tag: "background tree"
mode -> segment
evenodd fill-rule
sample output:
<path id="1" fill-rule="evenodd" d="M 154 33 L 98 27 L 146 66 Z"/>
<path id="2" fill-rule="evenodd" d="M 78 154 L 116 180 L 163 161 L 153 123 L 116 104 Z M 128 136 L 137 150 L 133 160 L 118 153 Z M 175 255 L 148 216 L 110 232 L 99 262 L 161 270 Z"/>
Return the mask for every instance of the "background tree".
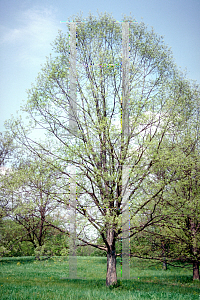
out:
<path id="1" fill-rule="evenodd" d="M 199 209 L 200 205 L 199 196 L 200 195 L 199 184 L 200 172 L 199 165 L 199 86 L 193 85 L 187 88 L 191 102 L 181 110 L 171 124 L 176 124 L 166 138 L 161 147 L 163 149 L 157 157 L 157 162 L 152 169 L 152 176 L 153 182 L 149 184 L 149 189 L 152 189 L 156 183 L 165 182 L 165 187 L 162 193 L 162 200 L 156 209 L 163 215 L 163 219 L 159 223 L 152 227 L 145 230 L 140 236 L 139 241 L 143 241 L 144 249 L 140 249 L 141 256 L 152 257 L 159 259 L 164 259 L 164 262 L 168 261 L 170 263 L 177 261 L 187 263 L 193 265 L 193 279 L 199 279 L 200 242 L 200 222 L 199 217 L 200 213 Z M 138 250 L 133 249 L 136 256 Z M 142 191 L 146 194 L 146 189 Z M 185 85 L 188 84 L 185 80 Z"/>
<path id="2" fill-rule="evenodd" d="M 66 228 L 67 222 L 63 215 L 62 208 L 66 210 L 65 200 L 66 194 L 69 194 L 66 187 L 68 185 L 65 181 L 60 179 L 59 173 L 52 169 L 49 163 L 36 157 L 29 158 L 29 160 L 22 159 L 17 168 L 13 167 L 9 174 L 5 175 L 3 179 L 4 195 L 7 200 L 7 220 L 4 221 L 4 226 L 9 225 L 10 228 L 15 228 L 13 233 L 9 233 L 5 227 L 4 230 L 4 239 L 8 246 L 12 248 L 13 237 L 18 238 L 13 244 L 16 249 L 16 241 L 19 249 L 21 247 L 19 242 L 26 241 L 32 243 L 34 248 L 41 248 L 46 242 L 49 235 L 53 232 L 52 227 L 54 230 L 54 235 L 56 239 L 59 232 L 65 233 L 65 240 L 69 230 Z M 13 234 L 17 229 L 17 233 Z M 19 225 L 14 225 L 15 223 Z"/>
<path id="3" fill-rule="evenodd" d="M 77 71 L 76 75 L 77 83 L 77 113 L 73 115 L 77 128 L 77 134 L 69 127 L 69 110 L 72 103 L 70 96 L 70 46 L 68 36 L 60 32 L 54 43 L 55 56 L 50 56 L 38 77 L 36 84 L 29 90 L 27 104 L 23 107 L 36 126 L 46 130 L 48 139 L 46 143 L 33 140 L 25 132 L 22 122 L 16 121 L 10 122 L 9 127 L 16 135 L 18 141 L 39 155 L 42 151 L 42 159 L 47 160 L 50 156 L 52 165 L 63 175 L 70 179 L 71 175 L 66 166 L 72 165 L 77 167 L 77 200 L 76 209 L 77 213 L 86 219 L 85 229 L 89 223 L 102 238 L 104 245 L 98 245 L 88 238 L 85 231 L 78 232 L 78 240 L 107 252 L 107 272 L 106 285 L 115 284 L 117 280 L 116 269 L 116 245 L 122 234 L 121 216 L 124 209 L 123 196 L 122 176 L 124 165 L 130 165 L 129 182 L 131 207 L 130 218 L 131 222 L 130 235 L 134 235 L 162 219 L 162 215 L 155 209 L 162 199 L 161 195 L 165 185 L 162 181 L 144 196 L 140 198 L 142 185 L 146 186 L 151 177 L 151 170 L 156 162 L 165 134 L 171 130 L 171 121 L 176 115 L 178 110 L 186 105 L 183 100 L 184 88 L 180 94 L 179 84 L 181 81 L 175 68 L 170 50 L 164 45 L 163 40 L 152 31 L 148 31 L 143 23 L 139 24 L 131 18 L 124 17 L 123 21 L 129 22 L 130 64 L 129 96 L 130 100 L 129 109 L 129 134 L 125 137 L 121 132 L 121 120 L 123 129 L 124 121 L 120 116 L 125 104 L 121 102 L 122 82 L 121 56 L 122 42 L 122 27 L 110 15 L 100 15 L 98 19 L 90 15 L 84 23 L 81 16 L 73 19 L 77 24 Z M 138 224 L 139 215 L 144 211 L 146 206 L 150 211 L 148 220 L 144 219 Z M 189 100 L 185 90 L 185 99 Z M 52 148 L 47 146 L 51 143 Z"/>
<path id="4" fill-rule="evenodd" d="M 5 218 L 6 214 L 6 210 L 7 200 L 4 196 L 3 198 L 3 185 L 1 181 L 3 175 L 7 172 L 8 168 L 5 167 L 5 164 L 11 156 L 13 156 L 14 147 L 13 138 L 8 132 L 4 133 L 1 133 L 0 131 L 0 236 L 1 238 L 2 220 L 4 216 Z"/>
<path id="5" fill-rule="evenodd" d="M 34 244 L 30 240 L 28 233 L 30 232 L 25 227 L 14 220 L 7 218 L 2 221 L 1 237 L 0 244 L 0 256 L 34 256 L 38 259 L 41 259 L 41 257 L 62 256 L 68 256 L 68 251 L 69 245 L 67 231 L 66 234 L 61 233 L 58 229 L 49 226 L 46 229 L 45 235 L 43 237 L 43 245 L 41 246 L 34 247 Z M 62 227 L 62 222 L 60 222 L 54 218 L 55 219 L 51 221 L 58 226 Z"/>
<path id="6" fill-rule="evenodd" d="M 172 243 L 176 245 L 169 253 L 169 258 L 193 264 L 193 279 L 199 279 L 200 246 L 200 201 L 199 197 L 200 193 L 199 186 L 200 173 L 199 164 L 199 154 L 197 148 L 197 142 L 190 144 L 187 141 L 186 148 L 180 147 L 184 150 L 184 154 L 179 154 L 179 162 L 173 166 L 176 167 L 175 173 L 178 180 L 174 181 L 169 190 L 168 188 L 168 196 L 165 198 L 168 203 L 168 211 L 170 210 L 168 221 L 161 225 L 167 228 L 168 238 Z"/>

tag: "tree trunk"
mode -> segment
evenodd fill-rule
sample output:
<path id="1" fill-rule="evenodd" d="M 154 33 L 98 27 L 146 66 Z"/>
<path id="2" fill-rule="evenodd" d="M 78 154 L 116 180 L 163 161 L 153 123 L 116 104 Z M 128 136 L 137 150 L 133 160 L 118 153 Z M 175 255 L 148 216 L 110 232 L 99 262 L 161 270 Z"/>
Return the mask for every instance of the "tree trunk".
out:
<path id="1" fill-rule="evenodd" d="M 163 262 L 163 270 L 167 270 L 167 264 L 166 260 L 164 261 Z"/>
<path id="2" fill-rule="evenodd" d="M 108 229 L 107 232 L 107 241 L 109 248 L 108 246 L 107 255 L 107 272 L 106 281 L 106 285 L 109 286 L 113 284 L 117 283 L 116 263 L 116 259 L 115 244 L 115 233 L 113 229 Z"/>
<path id="3" fill-rule="evenodd" d="M 199 273 L 199 263 L 200 262 L 196 261 L 194 262 L 193 263 L 193 280 L 200 280 Z"/>
<path id="4" fill-rule="evenodd" d="M 191 218 L 189 217 L 191 231 L 192 237 L 192 245 L 194 258 L 196 256 L 198 252 L 197 249 L 197 236 L 196 238 L 197 230 L 197 226 L 194 218 Z M 193 280 L 198 280 L 200 279 L 199 276 L 199 261 L 195 260 L 197 261 L 193 261 Z"/>
<path id="5" fill-rule="evenodd" d="M 165 255 L 166 249 L 165 248 L 165 244 L 162 240 L 162 250 L 163 264 L 163 270 L 167 270 L 167 264 Z"/>
<path id="6" fill-rule="evenodd" d="M 116 266 L 116 255 L 115 251 L 111 251 L 113 252 L 107 253 L 107 272 L 106 281 L 106 285 L 109 286 L 113 284 L 117 283 L 117 279 Z"/>

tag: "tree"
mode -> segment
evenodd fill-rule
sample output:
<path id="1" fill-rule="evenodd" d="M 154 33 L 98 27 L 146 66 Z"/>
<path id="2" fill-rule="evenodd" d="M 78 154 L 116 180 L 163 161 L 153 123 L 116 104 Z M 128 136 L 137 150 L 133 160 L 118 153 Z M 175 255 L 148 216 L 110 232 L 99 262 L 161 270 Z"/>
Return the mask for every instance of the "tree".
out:
<path id="1" fill-rule="evenodd" d="M 19 225 L 14 225 L 17 229 L 17 238 L 13 241 L 12 237 L 9 238 L 10 233 L 4 230 L 6 234 L 5 237 L 5 241 L 11 249 L 17 243 L 27 241 L 31 243 L 36 248 L 41 248 L 45 244 L 50 231 L 52 231 L 53 227 L 55 232 L 60 232 L 68 234 L 66 227 L 66 222 L 62 221 L 63 217 L 60 211 L 62 207 L 66 209 L 65 200 L 66 190 L 68 190 L 66 182 L 60 179 L 59 173 L 52 169 L 50 164 L 45 161 L 41 161 L 39 158 L 32 155 L 32 158 L 27 159 L 23 158 L 18 163 L 18 168 L 13 166 L 12 171 L 3 178 L 4 180 L 3 184 L 4 196 L 7 200 L 6 214 L 6 218 L 13 221 L 9 223 L 13 227 L 13 222 Z M 6 236 L 8 237 L 6 242 Z"/>
<path id="2" fill-rule="evenodd" d="M 51 226 L 46 227 L 45 234 L 43 234 L 43 242 L 42 246 L 34 247 L 35 242 L 30 241 L 30 239 L 28 235 L 29 231 L 25 227 L 14 220 L 8 218 L 4 218 L 2 222 L 1 234 L 0 245 L 0 256 L 30 256 L 35 255 L 36 259 L 40 259 L 42 255 L 47 257 L 56 256 L 67 256 L 68 254 L 69 243 L 67 234 L 63 234 L 60 230 Z M 58 220 L 54 218 L 51 222 L 61 228 L 62 228 L 62 221 Z"/>
<path id="3" fill-rule="evenodd" d="M 163 246 L 165 261 L 171 263 L 175 261 L 191 264 L 193 265 L 193 280 L 199 279 L 200 246 L 200 218 L 199 183 L 199 155 L 194 155 L 194 153 L 188 155 L 188 151 L 192 151 L 190 147 L 183 155 L 179 155 L 177 164 L 173 166 L 173 171 L 176 175 L 173 182 L 167 186 L 163 194 L 163 203 L 162 212 L 164 216 L 163 220 L 157 225 L 156 229 L 150 235 L 153 239 L 155 247 L 157 250 Z M 160 256 L 155 251 L 153 256 L 157 258 Z M 148 256 L 153 253 L 149 251 Z M 147 229 L 148 234 L 151 232 Z"/>
<path id="4" fill-rule="evenodd" d="M 199 275 L 200 253 L 200 196 L 199 183 L 200 177 L 199 144 L 198 130 L 199 124 L 199 120 L 196 130 L 193 126 L 191 131 L 186 130 L 186 136 L 182 135 L 181 144 L 176 150 L 178 153 L 177 159 L 173 159 L 173 166 L 171 171 L 174 173 L 174 179 L 167 191 L 167 195 L 164 195 L 165 200 L 170 204 L 170 208 L 168 208 L 168 213 L 170 209 L 170 216 L 163 226 L 167 228 L 168 238 L 175 246 L 172 251 L 169 252 L 169 259 L 171 260 L 175 259 L 183 262 L 192 263 L 193 267 L 193 279 L 200 279 Z"/>
<path id="5" fill-rule="evenodd" d="M 171 130 L 170 122 L 175 116 L 178 109 L 184 107 L 185 103 L 180 95 L 179 84 L 181 80 L 174 65 L 171 52 L 164 44 L 163 40 L 152 31 L 148 31 L 143 23 L 139 24 L 130 17 L 125 17 L 122 23 L 129 23 L 129 65 L 123 60 L 122 49 L 122 24 L 116 22 L 111 16 L 104 14 L 96 18 L 90 15 L 85 22 L 80 15 L 72 20 L 77 23 L 76 54 L 76 64 L 77 72 L 72 75 L 73 67 L 70 72 L 70 62 L 74 61 L 70 55 L 73 51 L 67 36 L 60 32 L 54 43 L 55 56 L 50 56 L 38 77 L 36 85 L 29 90 L 27 103 L 23 108 L 32 119 L 34 124 L 46 131 L 48 139 L 44 142 L 34 140 L 27 134 L 21 121 L 10 121 L 8 126 L 16 135 L 17 140 L 40 156 L 45 160 L 52 156 L 51 162 L 54 167 L 69 180 L 72 176 L 67 166 L 72 165 L 76 167 L 77 200 L 75 209 L 78 215 L 86 219 L 85 229 L 89 223 L 102 238 L 104 245 L 97 244 L 88 239 L 85 231 L 78 232 L 79 241 L 107 252 L 107 272 L 106 283 L 108 286 L 117 282 L 116 265 L 116 244 L 121 239 L 123 223 L 129 221 L 122 218 L 124 210 L 128 208 L 124 200 L 124 195 L 126 191 L 123 181 L 123 174 L 129 170 L 129 199 L 132 204 L 130 215 L 131 224 L 130 237 L 162 219 L 162 215 L 155 210 L 162 198 L 161 194 L 166 184 L 160 183 L 144 197 L 140 198 L 142 185 L 146 185 L 150 179 L 151 170 L 156 162 L 165 134 Z M 147 206 L 151 216 L 148 220 L 143 219 L 138 226 L 139 215 Z M 72 99 L 72 91 L 75 87 L 72 76 L 76 77 L 77 94 L 76 99 Z M 125 86 L 125 78 L 128 78 L 129 86 Z M 69 126 L 70 121 L 74 125 L 75 129 Z M 47 147 L 50 143 L 53 148 Z M 128 231 L 125 239 L 129 237 Z"/>
<path id="6" fill-rule="evenodd" d="M 165 187 L 162 193 L 162 200 L 159 206 L 157 206 L 157 211 L 163 214 L 163 219 L 155 226 L 147 229 L 142 235 L 146 247 L 141 251 L 145 257 L 153 257 L 170 263 L 177 261 L 187 263 L 193 265 L 193 279 L 199 279 L 200 245 L 200 198 L 199 181 L 200 177 L 199 144 L 199 86 L 195 85 L 188 86 L 187 90 L 190 96 L 190 102 L 177 116 L 173 123 L 179 122 L 170 133 L 161 146 L 162 150 L 157 158 L 157 162 L 152 169 L 152 176 L 154 183 L 149 185 L 149 189 L 153 189 L 156 182 L 165 182 Z"/>
<path id="7" fill-rule="evenodd" d="M 7 172 L 7 168 L 4 167 L 4 165 L 11 156 L 12 155 L 13 155 L 14 150 L 13 137 L 9 134 L 7 132 L 3 134 L 3 133 L 0 132 L 0 179 L 1 193 L 3 188 L 2 189 L 1 177 Z M 2 223 L 2 219 L 6 214 L 5 208 L 7 203 L 6 199 L 2 197 L 1 196 L 0 203 L 0 228 L 1 230 Z"/>

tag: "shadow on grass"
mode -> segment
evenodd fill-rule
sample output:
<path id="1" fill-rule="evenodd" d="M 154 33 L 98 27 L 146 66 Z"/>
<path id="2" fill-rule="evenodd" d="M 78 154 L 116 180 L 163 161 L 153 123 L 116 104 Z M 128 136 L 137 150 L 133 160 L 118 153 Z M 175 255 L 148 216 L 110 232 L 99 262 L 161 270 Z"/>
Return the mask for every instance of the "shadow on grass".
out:
<path id="1" fill-rule="evenodd" d="M 0 263 L 4 264 L 4 263 L 8 264 L 9 263 L 13 263 L 17 262 L 24 263 L 33 263 L 31 262 L 35 261 L 35 256 L 27 256 L 25 257 L 1 257 L 0 259 Z"/>
<path id="2" fill-rule="evenodd" d="M 129 280 L 118 280 L 117 284 L 107 287 L 105 278 L 100 279 L 102 275 L 101 271 L 106 272 L 106 258 L 100 257 L 90 259 L 89 257 L 80 259 L 80 278 L 75 279 L 71 279 L 63 276 L 68 273 L 68 261 L 58 263 L 60 258 L 53 258 L 46 262 L 34 261 L 36 257 L 17 257 L 15 258 L 4 258 L 0 259 L 3 269 L 1 282 L 2 295 L 7 295 L 3 299 L 39 299 L 30 296 L 36 289 L 39 294 L 45 295 L 41 299 L 56 299 L 56 295 L 63 295 L 59 299 L 66 299 L 67 294 L 69 299 L 117 299 L 129 299 L 129 293 L 133 295 L 132 299 L 196 299 L 200 292 L 200 282 L 193 282 L 192 277 L 187 274 L 178 274 L 172 270 L 166 271 L 159 270 L 151 271 L 149 266 L 145 272 L 135 268 L 133 274 L 140 276 L 134 277 Z M 12 298 L 15 293 L 19 293 L 19 298 Z M 142 293 L 146 293 L 147 298 L 143 298 Z M 88 267 L 91 271 L 89 274 L 86 272 Z M 7 297 L 12 290 L 11 298 Z M 47 296 L 47 293 L 52 293 L 53 296 Z M 26 268 L 22 266 L 27 263 Z M 13 267 L 9 264 L 13 262 Z M 184 298 L 179 298 L 180 294 Z M 120 262 L 118 258 L 118 267 Z M 9 268 L 5 265 L 8 264 Z M 152 296 L 153 298 L 148 298 Z"/>
<path id="3" fill-rule="evenodd" d="M 157 292 L 176 293 L 186 294 L 195 292 L 200 294 L 200 282 L 196 282 L 195 286 L 191 278 L 188 278 L 188 276 L 180 276 L 178 282 L 176 277 L 171 276 L 171 282 L 167 281 L 162 281 L 148 278 L 149 280 L 146 278 L 126 280 L 118 280 L 116 284 L 112 285 L 113 286 L 106 287 L 105 280 L 85 279 L 73 279 L 65 278 L 58 280 L 58 279 L 53 281 L 59 284 L 66 283 L 72 287 L 77 287 L 83 289 L 98 289 L 128 291 L 139 291 L 148 292 L 152 291 Z M 187 287 L 184 283 L 189 283 Z M 173 281 L 173 277 L 176 281 Z"/>

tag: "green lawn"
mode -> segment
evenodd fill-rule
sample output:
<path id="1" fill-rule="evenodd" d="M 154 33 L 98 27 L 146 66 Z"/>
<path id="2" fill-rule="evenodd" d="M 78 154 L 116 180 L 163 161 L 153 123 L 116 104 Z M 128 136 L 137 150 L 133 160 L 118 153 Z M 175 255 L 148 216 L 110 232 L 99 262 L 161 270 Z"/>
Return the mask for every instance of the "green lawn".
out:
<path id="1" fill-rule="evenodd" d="M 123 300 L 142 299 L 163 299 L 167 300 L 170 299 L 181 300 L 200 299 L 200 282 L 192 282 L 192 270 L 169 267 L 169 270 L 163 271 L 160 264 L 152 265 L 152 261 L 148 262 L 135 259 L 131 260 L 131 275 L 132 279 L 125 281 L 121 281 L 121 274 L 120 259 L 117 263 L 117 270 L 119 282 L 118 287 L 112 288 L 105 287 L 106 269 L 106 258 L 102 257 L 78 257 L 78 275 L 80 279 L 68 280 L 68 260 L 60 261 L 59 257 L 41 261 L 34 261 L 34 258 L 28 257 L 22 257 L 20 258 L 0 258 L 0 299 L 20 299 L 53 299 L 58 300 L 63 299 L 79 299 L 90 300 L 94 299 L 98 300 L 109 299 Z"/>

